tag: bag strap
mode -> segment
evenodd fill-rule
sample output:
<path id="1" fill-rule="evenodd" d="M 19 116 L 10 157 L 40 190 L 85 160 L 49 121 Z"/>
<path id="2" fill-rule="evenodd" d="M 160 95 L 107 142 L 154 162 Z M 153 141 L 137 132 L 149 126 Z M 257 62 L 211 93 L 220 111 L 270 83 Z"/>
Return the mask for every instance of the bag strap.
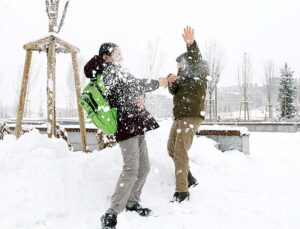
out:
<path id="1" fill-rule="evenodd" d="M 106 87 L 103 81 L 103 76 L 99 74 L 97 74 L 97 78 L 96 76 L 95 80 L 92 81 L 93 84 L 95 84 L 95 86 L 102 96 L 102 97 L 106 99 L 107 95 L 107 92 Z"/>
<path id="2" fill-rule="evenodd" d="M 98 85 L 98 82 L 92 81 L 90 84 L 91 87 L 95 87 L 102 97 L 106 100 L 107 100 L 107 95 L 105 90 L 106 90 L 105 86 L 104 86 L 103 82 L 101 82 L 101 86 Z"/>
<path id="3" fill-rule="evenodd" d="M 85 94 L 88 95 L 89 99 L 85 98 L 84 97 L 84 101 L 88 103 L 88 104 L 93 110 L 95 112 L 97 111 L 98 107 L 97 103 L 94 99 L 91 93 L 92 92 L 84 92 L 81 94 Z"/>

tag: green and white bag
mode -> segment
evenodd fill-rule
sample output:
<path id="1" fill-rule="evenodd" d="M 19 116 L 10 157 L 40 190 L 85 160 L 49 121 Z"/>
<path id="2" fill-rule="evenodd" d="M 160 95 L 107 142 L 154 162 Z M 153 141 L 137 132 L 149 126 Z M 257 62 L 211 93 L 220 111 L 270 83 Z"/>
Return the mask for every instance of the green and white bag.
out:
<path id="1" fill-rule="evenodd" d="M 98 76 L 90 80 L 89 84 L 85 87 L 81 96 L 80 103 L 82 107 L 86 112 L 88 116 L 87 116 L 96 127 L 102 130 L 103 133 L 108 134 L 114 134 L 117 130 L 117 108 L 112 108 L 106 100 L 106 96 L 107 92 L 101 76 Z"/>

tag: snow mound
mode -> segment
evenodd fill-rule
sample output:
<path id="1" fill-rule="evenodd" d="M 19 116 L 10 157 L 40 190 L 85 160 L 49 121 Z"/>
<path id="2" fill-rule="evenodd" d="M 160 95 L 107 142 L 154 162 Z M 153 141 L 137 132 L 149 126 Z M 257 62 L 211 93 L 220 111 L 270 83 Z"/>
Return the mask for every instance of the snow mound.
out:
<path id="1" fill-rule="evenodd" d="M 300 203 L 298 194 L 300 190 L 299 184 L 294 181 L 300 176 L 299 161 L 299 154 L 293 153 L 288 157 L 284 157 L 279 152 L 274 154 L 274 160 L 270 155 L 263 157 L 257 146 L 251 156 L 246 156 L 238 151 L 221 152 L 213 146 L 217 143 L 205 137 L 195 137 L 193 146 L 190 151 L 190 166 L 193 173 L 199 182 L 198 186 L 190 190 L 191 198 L 189 202 L 180 204 L 168 203 L 174 192 L 174 168 L 173 163 L 167 154 L 166 145 L 171 124 L 171 120 L 160 122 L 161 128 L 146 134 L 151 165 L 151 170 L 143 192 L 141 204 L 151 208 L 154 213 L 151 217 L 143 218 L 134 213 L 124 212 L 118 216 L 118 228 L 220 228 L 224 229 L 255 228 L 299 228 L 298 217 Z M 118 145 L 113 148 L 87 154 L 80 152 L 70 152 L 66 143 L 61 139 L 48 139 L 46 135 L 42 135 L 35 131 L 24 135 L 17 141 L 14 136 L 6 136 L 0 143 L 0 228 L 11 229 L 19 228 L 30 229 L 94 229 L 99 228 L 100 223 L 99 218 L 109 206 L 111 196 L 121 170 L 122 160 Z M 256 143 L 271 138 L 265 134 L 254 139 Z M 285 140 L 298 139 L 300 135 L 294 135 Z"/>

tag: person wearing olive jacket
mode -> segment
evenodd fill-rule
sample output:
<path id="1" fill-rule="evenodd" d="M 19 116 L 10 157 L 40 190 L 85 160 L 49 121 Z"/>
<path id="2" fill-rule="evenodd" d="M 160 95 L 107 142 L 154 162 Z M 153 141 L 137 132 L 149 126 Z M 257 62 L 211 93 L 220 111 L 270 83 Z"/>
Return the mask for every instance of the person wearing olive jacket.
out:
<path id="1" fill-rule="evenodd" d="M 151 210 L 143 207 L 139 204 L 141 193 L 150 169 L 147 147 L 144 134 L 148 131 L 158 128 L 158 124 L 148 111 L 144 107 L 144 94 L 157 89 L 161 86 L 167 87 L 169 79 L 165 78 L 159 78 L 159 80 L 139 79 L 135 78 L 132 74 L 123 68 L 120 64 L 122 57 L 119 47 L 113 43 L 103 43 L 100 48 L 99 55 L 94 56 L 86 65 L 84 69 L 87 78 L 102 77 L 107 93 L 106 98 L 111 107 L 117 108 L 117 131 L 115 135 L 116 139 L 121 149 L 123 158 L 123 170 L 116 185 L 114 193 L 112 197 L 111 204 L 107 211 L 101 218 L 102 227 L 106 229 L 115 227 L 117 223 L 117 215 L 125 209 L 129 211 L 134 211 L 143 216 L 150 216 Z"/>
<path id="2" fill-rule="evenodd" d="M 192 144 L 194 136 L 203 118 L 205 98 L 207 86 L 207 77 L 209 73 L 208 64 L 202 59 L 200 51 L 194 37 L 194 30 L 188 26 L 184 29 L 183 38 L 187 46 L 187 52 L 183 53 L 176 59 L 178 70 L 177 76 L 170 74 L 169 78 L 178 79 L 174 82 L 169 84 L 169 91 L 173 96 L 173 100 L 174 106 L 173 111 L 174 119 L 169 136 L 167 147 L 169 155 L 173 160 L 175 165 L 176 189 L 172 201 L 180 202 L 189 199 L 189 193 L 188 188 L 198 184 L 196 179 L 194 178 L 189 170 L 189 164 L 188 151 Z"/>

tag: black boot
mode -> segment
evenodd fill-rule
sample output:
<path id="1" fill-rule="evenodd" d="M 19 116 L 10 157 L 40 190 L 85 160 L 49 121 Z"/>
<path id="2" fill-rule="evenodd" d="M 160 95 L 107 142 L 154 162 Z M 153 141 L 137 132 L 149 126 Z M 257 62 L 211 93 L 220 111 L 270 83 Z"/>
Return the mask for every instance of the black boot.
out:
<path id="1" fill-rule="evenodd" d="M 179 202 L 179 203 L 186 200 L 189 200 L 190 195 L 189 192 L 175 192 L 175 193 L 171 202 Z"/>
<path id="2" fill-rule="evenodd" d="M 114 229 L 116 228 L 117 220 L 117 216 L 114 214 L 106 213 L 101 217 L 101 221 L 102 229 Z"/>
<path id="3" fill-rule="evenodd" d="M 198 181 L 194 178 L 189 169 L 188 176 L 188 188 L 197 186 L 198 185 Z"/>
<path id="4" fill-rule="evenodd" d="M 138 204 L 140 203 L 136 203 L 131 207 L 126 206 L 126 210 L 129 211 L 133 211 L 137 212 L 140 216 L 148 216 L 152 214 L 152 211 L 148 208 L 144 208 L 140 205 Z"/>

